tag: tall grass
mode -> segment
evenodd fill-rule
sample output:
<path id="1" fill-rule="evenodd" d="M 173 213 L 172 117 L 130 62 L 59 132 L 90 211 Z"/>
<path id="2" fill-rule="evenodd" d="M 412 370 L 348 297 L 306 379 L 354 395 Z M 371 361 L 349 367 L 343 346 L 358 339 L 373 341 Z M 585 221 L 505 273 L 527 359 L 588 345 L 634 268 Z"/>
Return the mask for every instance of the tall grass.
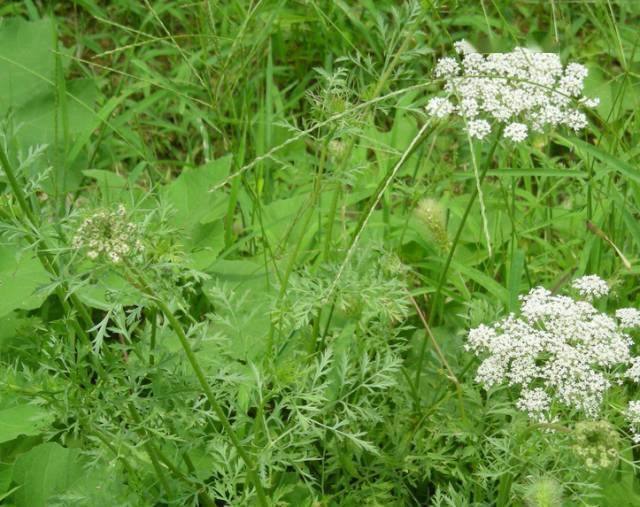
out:
<path id="1" fill-rule="evenodd" d="M 606 279 L 613 291 L 600 310 L 638 304 L 640 80 L 640 3 L 629 1 L 473 2 L 265 1 L 77 0 L 70 2 L 15 1 L 0 5 L 0 158 L 2 169 L 0 265 L 0 501 L 9 505 L 328 505 L 638 505 L 637 452 L 623 416 L 627 402 L 637 396 L 637 386 L 605 400 L 606 432 L 613 426 L 615 459 L 601 469 L 584 466 L 585 418 L 576 413 L 546 425 L 533 423 L 515 407 L 515 390 L 503 386 L 487 391 L 474 381 L 478 360 L 463 348 L 467 330 L 518 310 L 520 296 L 539 284 L 560 292 L 577 276 L 594 273 Z M 433 66 L 463 38 L 483 52 L 507 52 L 520 45 L 559 54 L 563 62 L 579 61 L 590 69 L 584 92 L 601 100 L 582 133 L 556 129 L 513 145 L 497 135 L 483 143 L 466 137 L 462 120 L 436 121 L 425 113 L 426 102 L 442 88 Z M 115 221 L 91 237 L 77 237 L 83 223 L 95 216 L 118 216 L 133 232 L 114 238 Z M 106 253 L 115 240 L 128 253 L 115 260 Z"/>

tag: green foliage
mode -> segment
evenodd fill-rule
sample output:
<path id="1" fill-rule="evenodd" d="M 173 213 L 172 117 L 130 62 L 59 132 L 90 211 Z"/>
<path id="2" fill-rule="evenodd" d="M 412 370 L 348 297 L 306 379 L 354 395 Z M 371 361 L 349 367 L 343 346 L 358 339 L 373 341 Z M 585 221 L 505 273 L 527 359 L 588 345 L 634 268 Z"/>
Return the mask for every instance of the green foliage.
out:
<path id="1" fill-rule="evenodd" d="M 8 442 L 22 435 L 39 435 L 44 427 L 51 423 L 51 417 L 49 412 L 43 408 L 32 405 L 25 405 L 23 404 L 4 409 L 0 411 L 0 415 L 2 418 L 0 422 L 0 443 Z"/>
<path id="2" fill-rule="evenodd" d="M 21 249 L 16 245 L 0 246 L 0 288 L 5 296 L 0 301 L 0 316 L 4 316 L 15 309 L 29 309 L 38 308 L 47 294 L 45 287 L 49 281 L 49 277 L 46 271 L 31 251 Z"/>
<path id="3" fill-rule="evenodd" d="M 493 2 L 195 1 L 156 0 L 103 2 L 84 0 L 76 2 L 0 2 L 0 371 L 0 503 L 13 506 L 100 505 L 161 506 L 261 505 L 322 506 L 434 505 L 447 506 L 638 505 L 638 447 L 629 437 L 623 415 L 628 400 L 638 398 L 638 387 L 625 382 L 618 398 L 608 400 L 599 424 L 570 419 L 537 426 L 516 409 L 508 387 L 485 391 L 474 381 L 475 359 L 463 349 L 466 330 L 517 309 L 519 295 L 538 285 L 559 289 L 576 274 L 597 273 L 614 285 L 609 307 L 637 306 L 640 251 L 639 121 L 640 99 L 639 2 Z M 518 45 L 559 53 L 564 62 L 577 61 L 589 67 L 585 94 L 601 97 L 584 132 L 553 131 L 518 144 L 470 142 L 457 122 L 430 122 L 423 109 L 440 84 L 432 79 L 434 63 L 464 37 L 484 52 L 507 51 Z M 123 222 L 89 233 L 81 225 L 101 212 Z M 91 255 L 92 239 L 117 249 L 119 256 Z M 585 466 L 585 459 L 598 460 L 603 447 L 608 452 L 605 469 Z M 607 429 L 595 449 L 585 428 Z M 471 161 L 488 170 L 481 183 Z"/>

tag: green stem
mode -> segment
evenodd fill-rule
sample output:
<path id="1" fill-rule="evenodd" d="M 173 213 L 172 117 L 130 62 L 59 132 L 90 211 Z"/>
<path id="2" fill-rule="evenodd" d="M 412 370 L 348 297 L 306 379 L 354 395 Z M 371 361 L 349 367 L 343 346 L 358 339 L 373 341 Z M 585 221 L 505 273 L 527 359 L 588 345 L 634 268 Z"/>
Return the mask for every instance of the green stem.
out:
<path id="1" fill-rule="evenodd" d="M 418 396 L 420 395 L 420 387 L 422 368 L 422 364 L 426 348 L 427 338 L 430 340 L 437 355 L 441 363 L 447 371 L 449 380 L 453 383 L 456 388 L 459 404 L 460 412 L 463 422 L 466 418 L 462 395 L 462 387 L 458 379 L 445 357 L 434 336 L 423 312 L 412 295 L 408 295 L 425 329 L 425 337 L 422 343 L 419 367 L 416 372 L 416 376 L 414 389 Z M 419 402 L 419 398 L 415 401 Z M 419 408 L 419 404 L 415 408 Z"/>
<path id="2" fill-rule="evenodd" d="M 161 484 L 167 495 L 167 500 L 171 500 L 173 496 L 172 490 L 159 462 L 158 452 L 154 444 L 149 439 L 143 444 L 145 449 L 151 460 L 152 465 Z M 132 402 L 128 402 L 129 411 L 134 422 L 139 425 L 141 424 L 141 420 L 140 416 Z M 145 433 L 141 426 L 138 432 L 142 437 L 145 437 Z"/>
<path id="3" fill-rule="evenodd" d="M 149 351 L 149 356 L 148 360 L 149 364 L 149 367 L 153 367 L 155 363 L 155 354 L 157 331 L 157 313 L 155 309 L 153 309 L 150 317 L 151 319 L 151 329 Z"/>
<path id="4" fill-rule="evenodd" d="M 93 321 L 88 311 L 76 295 L 70 292 L 66 283 L 61 280 L 61 274 L 49 252 L 50 250 L 44 239 L 39 239 L 27 232 L 27 239 L 34 245 L 37 256 L 43 266 L 59 283 L 56 293 L 65 312 L 70 313 L 70 308 L 67 298 L 83 320 L 85 325 L 89 328 L 93 326 Z M 37 228 L 37 222 L 20 184 L 4 150 L 0 148 L 0 164 L 4 171 L 12 191 L 20 208 L 28 221 L 27 226 L 29 230 Z M 87 347 L 91 349 L 91 341 L 87 333 L 76 318 L 72 318 L 73 326 Z M 104 368 L 91 356 L 92 364 L 99 374 L 104 374 Z"/>
<path id="5" fill-rule="evenodd" d="M 328 261 L 330 253 L 333 230 L 338 203 L 341 192 L 341 184 L 338 182 L 331 198 L 330 207 L 328 218 L 329 218 L 325 235 L 322 259 L 325 263 Z"/>
<path id="6" fill-rule="evenodd" d="M 211 406 L 239 455 L 246 465 L 249 479 L 255 488 L 261 506 L 268 506 L 267 498 L 257 473 L 256 467 L 252 459 L 246 451 L 231 425 L 226 415 L 217 401 L 209 385 L 205 375 L 198 361 L 186 335 L 181 325 L 173 313 L 163 301 L 154 297 L 153 300 L 158 308 L 168 320 L 171 327 L 177 335 L 186 356 Z"/>
<path id="7" fill-rule="evenodd" d="M 490 149 L 478 179 L 477 185 L 475 185 L 468 202 L 459 225 L 441 273 L 437 287 L 432 300 L 432 309 L 429 320 L 429 324 L 432 325 L 435 319 L 440 301 L 442 290 L 454 255 L 460 240 L 461 235 L 472 207 L 479 193 L 478 189 L 482 183 L 488 171 L 500 138 L 500 131 L 499 131 Z M 418 367 L 421 367 L 422 357 L 422 352 Z"/>

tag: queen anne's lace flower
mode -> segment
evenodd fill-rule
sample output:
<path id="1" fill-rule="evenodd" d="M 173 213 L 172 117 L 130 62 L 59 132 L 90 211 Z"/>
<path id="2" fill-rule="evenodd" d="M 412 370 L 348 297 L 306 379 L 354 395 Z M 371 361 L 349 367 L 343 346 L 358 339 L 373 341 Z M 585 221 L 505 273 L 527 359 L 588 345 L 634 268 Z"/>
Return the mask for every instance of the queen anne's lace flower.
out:
<path id="1" fill-rule="evenodd" d="M 585 465 L 590 469 L 607 468 L 614 466 L 618 460 L 619 435 L 614 426 L 606 420 L 600 420 L 598 421 L 582 421 L 576 424 L 573 434 L 574 440 L 573 451 L 584 460 Z"/>
<path id="2" fill-rule="evenodd" d="M 635 400 L 629 402 L 626 414 L 627 421 L 629 422 L 632 439 L 636 444 L 640 444 L 640 400 Z"/>
<path id="3" fill-rule="evenodd" d="M 143 246 L 138 237 L 136 224 L 128 221 L 126 217 L 126 210 L 123 205 L 119 205 L 116 211 L 98 210 L 84 220 L 80 225 L 73 239 L 72 244 L 75 249 L 86 249 L 87 257 L 92 260 L 102 257 L 111 262 L 118 263 L 134 252 L 142 250 Z"/>
<path id="4" fill-rule="evenodd" d="M 532 420 L 539 422 L 544 422 L 546 419 L 546 414 L 550 407 L 551 399 L 545 390 L 541 388 L 535 388 L 531 390 L 523 389 L 520 398 L 516 403 L 517 408 L 522 411 L 527 413 Z"/>
<path id="5" fill-rule="evenodd" d="M 484 139 L 491 131 L 491 127 L 489 123 L 485 120 L 479 119 L 481 120 L 472 120 L 468 122 L 467 129 L 469 136 L 476 138 L 480 140 Z"/>
<path id="6" fill-rule="evenodd" d="M 609 287 L 606 282 L 596 275 L 586 275 L 573 281 L 572 287 L 577 290 L 580 295 L 589 300 L 596 299 L 605 296 L 609 293 Z"/>
<path id="7" fill-rule="evenodd" d="M 427 110 L 428 114 L 437 118 L 444 118 L 448 116 L 453 113 L 455 109 L 453 104 L 448 100 L 444 98 L 438 97 L 433 97 L 427 105 Z"/>
<path id="8" fill-rule="evenodd" d="M 549 409 L 554 404 L 582 412 L 592 418 L 599 413 L 602 398 L 613 383 L 620 383 L 624 377 L 634 380 L 640 376 L 640 363 L 631 354 L 632 340 L 616 320 L 595 308 L 590 302 L 592 297 L 607 294 L 608 288 L 602 279 L 592 276 L 575 280 L 574 285 L 587 300 L 577 300 L 564 295 L 554 295 L 545 288 L 537 287 L 521 298 L 521 316 L 512 314 L 490 326 L 482 325 L 469 331 L 465 349 L 484 359 L 477 370 L 476 381 L 488 388 L 503 383 L 520 388 L 520 398 L 515 405 L 536 421 L 549 420 Z"/>
<path id="9" fill-rule="evenodd" d="M 599 104 L 598 99 L 581 96 L 587 70 L 582 64 L 571 63 L 564 68 L 557 54 L 537 52 L 519 46 L 509 53 L 480 54 L 464 39 L 453 44 L 460 58 L 444 57 L 438 61 L 434 70 L 434 75 L 445 80 L 444 90 L 456 101 L 446 108 L 465 118 L 468 132 L 473 137 L 483 139 L 491 130 L 490 123 L 497 122 L 505 124 L 504 137 L 514 142 L 520 142 L 527 138 L 528 131 L 542 132 L 546 129 L 563 125 L 578 131 L 587 125 L 587 116 L 576 108 L 581 107 L 593 108 Z M 427 108 L 428 114 L 440 118 L 445 117 L 437 113 L 431 102 Z"/>
<path id="10" fill-rule="evenodd" d="M 526 139 L 528 130 L 527 126 L 521 123 L 514 122 L 510 124 L 505 128 L 504 133 L 504 137 L 511 140 L 515 142 L 520 142 Z"/>
<path id="11" fill-rule="evenodd" d="M 634 308 L 622 308 L 617 310 L 615 314 L 617 319 L 619 320 L 621 326 L 627 328 L 636 328 L 640 327 L 640 311 Z"/>

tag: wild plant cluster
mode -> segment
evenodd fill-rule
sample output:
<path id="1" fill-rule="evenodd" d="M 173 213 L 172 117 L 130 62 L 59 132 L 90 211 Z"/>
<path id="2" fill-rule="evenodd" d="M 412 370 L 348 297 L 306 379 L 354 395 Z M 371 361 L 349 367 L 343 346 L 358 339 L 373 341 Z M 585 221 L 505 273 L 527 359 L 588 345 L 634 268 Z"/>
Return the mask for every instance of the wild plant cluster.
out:
<path id="1" fill-rule="evenodd" d="M 176 0 L 48 2 L 0 3 L 0 504 L 18 507 L 79 506 L 528 506 L 592 505 L 618 507 L 640 505 L 640 312 L 638 286 L 640 179 L 638 172 L 640 58 L 637 54 L 640 3 L 423 2 L 180 2 Z"/>

